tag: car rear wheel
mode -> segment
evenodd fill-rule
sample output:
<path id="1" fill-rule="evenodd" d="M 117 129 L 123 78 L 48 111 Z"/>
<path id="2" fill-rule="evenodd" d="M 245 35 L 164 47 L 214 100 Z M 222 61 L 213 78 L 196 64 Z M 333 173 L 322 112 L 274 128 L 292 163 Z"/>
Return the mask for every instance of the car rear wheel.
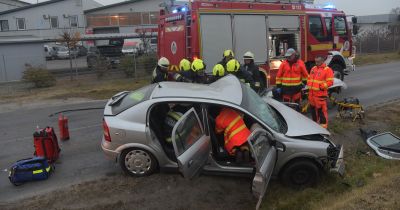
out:
<path id="1" fill-rule="evenodd" d="M 309 187 L 314 185 L 318 182 L 319 178 L 319 169 L 316 164 L 309 160 L 299 160 L 292 163 L 291 163 L 287 166 L 285 168 L 281 175 L 281 181 L 286 185 L 293 188 L 304 188 Z"/>
<path id="2" fill-rule="evenodd" d="M 138 177 L 147 176 L 153 173 L 157 167 L 157 162 L 153 155 L 149 152 L 141 149 L 135 148 L 131 148 L 133 149 L 124 150 L 126 151 L 122 152 L 121 157 L 119 161 L 120 165 L 124 172 L 132 176 Z"/>

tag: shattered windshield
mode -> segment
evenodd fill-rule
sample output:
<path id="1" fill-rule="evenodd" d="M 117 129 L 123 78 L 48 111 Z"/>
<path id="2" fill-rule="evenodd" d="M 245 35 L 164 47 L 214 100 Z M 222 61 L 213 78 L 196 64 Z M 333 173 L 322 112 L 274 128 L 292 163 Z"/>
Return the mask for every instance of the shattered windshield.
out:
<path id="1" fill-rule="evenodd" d="M 265 102 L 264 102 L 260 96 L 249 87 L 246 85 L 242 84 L 243 94 L 243 100 L 241 106 L 247 110 L 261 120 L 266 124 L 272 129 L 276 131 L 281 133 L 285 133 L 286 131 L 286 124 L 282 116 L 279 114 L 271 107 Z"/>

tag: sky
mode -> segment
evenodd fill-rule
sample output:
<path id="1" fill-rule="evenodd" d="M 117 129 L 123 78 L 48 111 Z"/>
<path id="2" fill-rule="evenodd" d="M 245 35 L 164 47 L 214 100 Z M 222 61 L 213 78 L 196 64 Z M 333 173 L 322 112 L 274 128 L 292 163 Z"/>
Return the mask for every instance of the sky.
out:
<path id="1" fill-rule="evenodd" d="M 356 16 L 364 15 L 385 14 L 389 13 L 392 8 L 400 7 L 400 0 L 315 0 L 315 3 L 320 4 L 333 3 L 337 9 L 342 10 L 349 15 L 358 15 Z M 104 5 L 120 2 L 124 0 L 96 0 L 100 3 Z M 36 3 L 38 0 L 23 0 L 31 3 Z M 44 0 L 40 0 L 39 2 L 45 1 Z"/>

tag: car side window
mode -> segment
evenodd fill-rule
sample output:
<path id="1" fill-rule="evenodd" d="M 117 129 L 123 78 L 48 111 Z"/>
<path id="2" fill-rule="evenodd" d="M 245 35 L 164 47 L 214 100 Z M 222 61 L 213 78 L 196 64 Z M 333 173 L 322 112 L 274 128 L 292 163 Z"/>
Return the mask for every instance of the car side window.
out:
<path id="1" fill-rule="evenodd" d="M 178 126 L 175 133 L 175 139 L 177 146 L 179 155 L 180 155 L 184 152 L 202 137 L 203 134 L 201 126 L 194 112 L 191 112 Z"/>

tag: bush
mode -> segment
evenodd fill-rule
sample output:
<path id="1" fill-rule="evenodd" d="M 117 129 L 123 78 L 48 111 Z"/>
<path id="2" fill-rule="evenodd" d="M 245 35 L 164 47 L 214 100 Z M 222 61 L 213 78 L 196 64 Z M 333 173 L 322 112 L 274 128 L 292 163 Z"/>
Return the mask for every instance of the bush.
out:
<path id="1" fill-rule="evenodd" d="M 96 62 L 94 66 L 96 73 L 97 77 L 100 78 L 104 77 L 107 72 L 108 72 L 109 66 L 108 62 L 107 62 L 106 58 L 102 57 L 100 57 L 100 58 L 96 60 Z"/>
<path id="2" fill-rule="evenodd" d="M 137 62 L 138 68 L 142 68 L 147 72 L 152 72 L 157 64 L 157 58 L 155 54 L 153 55 L 145 55 L 137 58 Z"/>
<path id="3" fill-rule="evenodd" d="M 121 60 L 121 67 L 127 77 L 133 77 L 135 73 L 135 67 L 134 58 L 131 56 L 123 56 Z"/>
<path id="4" fill-rule="evenodd" d="M 40 67 L 34 67 L 30 65 L 26 65 L 26 69 L 23 73 L 23 75 L 22 79 L 27 82 L 32 82 L 36 88 L 41 88 L 54 86 L 56 83 L 56 79 L 47 69 Z"/>

